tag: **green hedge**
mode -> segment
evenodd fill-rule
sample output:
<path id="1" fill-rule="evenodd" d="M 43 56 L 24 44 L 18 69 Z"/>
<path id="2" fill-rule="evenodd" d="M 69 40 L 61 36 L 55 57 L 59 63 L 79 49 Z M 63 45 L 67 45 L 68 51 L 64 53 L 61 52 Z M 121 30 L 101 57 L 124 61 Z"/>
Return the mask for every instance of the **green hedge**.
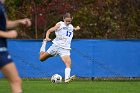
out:
<path id="1" fill-rule="evenodd" d="M 72 13 L 74 17 L 73 24 L 74 26 L 78 25 L 81 26 L 81 30 L 82 31 L 76 32 L 75 31 L 74 38 L 97 38 L 101 39 L 105 38 L 110 39 L 139 39 L 140 37 L 140 0 L 7 0 L 6 4 L 7 6 L 8 15 L 9 19 L 12 19 L 28 17 L 32 20 L 33 24 L 31 28 L 27 29 L 23 27 L 18 28 L 19 32 L 21 32 L 19 36 L 19 38 L 26 38 L 30 39 L 35 38 L 39 39 L 44 37 L 45 33 L 46 33 L 47 29 L 54 25 L 60 20 L 62 20 L 62 15 L 66 12 L 70 12 Z M 52 37 L 50 38 L 55 38 L 54 34 L 50 36 Z M 37 20 L 37 24 L 35 24 L 35 20 Z M 35 26 L 37 25 L 37 29 Z"/>

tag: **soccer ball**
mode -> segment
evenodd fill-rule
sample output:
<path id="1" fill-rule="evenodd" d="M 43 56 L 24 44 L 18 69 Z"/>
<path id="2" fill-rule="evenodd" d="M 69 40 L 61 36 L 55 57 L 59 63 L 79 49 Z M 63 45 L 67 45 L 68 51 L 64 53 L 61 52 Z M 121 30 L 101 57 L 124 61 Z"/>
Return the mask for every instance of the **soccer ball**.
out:
<path id="1" fill-rule="evenodd" d="M 62 81 L 62 76 L 58 74 L 54 74 L 51 78 L 51 82 L 54 83 L 61 83 Z"/>

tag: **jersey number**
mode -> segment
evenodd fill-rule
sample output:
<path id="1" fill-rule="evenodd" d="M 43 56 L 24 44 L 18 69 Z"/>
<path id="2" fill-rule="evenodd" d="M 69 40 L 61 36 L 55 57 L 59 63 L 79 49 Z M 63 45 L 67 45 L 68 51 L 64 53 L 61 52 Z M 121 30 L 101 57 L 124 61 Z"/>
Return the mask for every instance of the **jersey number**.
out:
<path id="1" fill-rule="evenodd" d="M 70 37 L 72 33 L 72 32 L 67 31 L 66 36 Z"/>

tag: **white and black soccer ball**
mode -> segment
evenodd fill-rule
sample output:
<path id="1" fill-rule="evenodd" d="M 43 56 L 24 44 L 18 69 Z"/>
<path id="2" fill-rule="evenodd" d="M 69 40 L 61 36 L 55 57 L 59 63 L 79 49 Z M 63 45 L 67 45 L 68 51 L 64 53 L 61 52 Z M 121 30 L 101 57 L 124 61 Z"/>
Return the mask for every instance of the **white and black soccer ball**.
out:
<path id="1" fill-rule="evenodd" d="M 62 76 L 58 74 L 54 74 L 51 78 L 51 82 L 54 83 L 61 83 L 62 81 Z"/>

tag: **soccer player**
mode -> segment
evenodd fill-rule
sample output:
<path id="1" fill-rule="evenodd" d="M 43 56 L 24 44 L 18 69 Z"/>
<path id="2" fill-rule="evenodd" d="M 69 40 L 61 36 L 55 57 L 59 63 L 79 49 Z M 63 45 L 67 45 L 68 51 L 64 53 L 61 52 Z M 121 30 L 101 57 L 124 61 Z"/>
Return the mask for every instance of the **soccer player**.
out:
<path id="1" fill-rule="evenodd" d="M 14 63 L 13 60 L 12 60 L 10 55 L 7 50 L 7 43 L 6 38 L 15 38 L 17 37 L 17 33 L 16 30 L 11 30 L 7 31 L 7 29 L 14 29 L 12 28 L 16 27 L 21 24 L 27 26 L 27 27 L 31 25 L 31 21 L 28 19 L 27 18 L 13 21 L 9 21 L 6 17 L 6 13 L 5 11 L 4 4 L 5 0 L 0 0 L 0 69 L 9 82 L 11 87 L 12 93 L 22 93 L 22 81 L 18 74 L 18 72 Z"/>
<path id="2" fill-rule="evenodd" d="M 75 75 L 74 75 L 70 77 L 71 67 L 71 62 L 70 53 L 71 47 L 70 49 L 71 45 L 71 41 L 73 37 L 73 30 L 78 31 L 76 30 L 80 30 L 80 27 L 79 26 L 75 27 L 74 28 L 72 24 L 71 23 L 73 18 L 72 17 L 70 13 L 66 13 L 63 17 L 64 22 L 61 21 L 56 24 L 56 25 L 48 30 L 46 34 L 46 37 L 43 41 L 42 45 L 40 49 L 40 61 L 43 61 L 49 58 L 50 57 L 57 56 L 55 55 L 60 55 L 60 56 L 66 67 L 65 70 L 65 83 L 69 83 L 71 81 L 75 78 Z M 47 41 L 48 41 L 52 40 L 49 38 L 50 33 L 54 32 L 55 31 L 56 38 L 52 41 L 53 43 L 47 51 L 45 51 L 45 46 L 46 48 Z"/>

